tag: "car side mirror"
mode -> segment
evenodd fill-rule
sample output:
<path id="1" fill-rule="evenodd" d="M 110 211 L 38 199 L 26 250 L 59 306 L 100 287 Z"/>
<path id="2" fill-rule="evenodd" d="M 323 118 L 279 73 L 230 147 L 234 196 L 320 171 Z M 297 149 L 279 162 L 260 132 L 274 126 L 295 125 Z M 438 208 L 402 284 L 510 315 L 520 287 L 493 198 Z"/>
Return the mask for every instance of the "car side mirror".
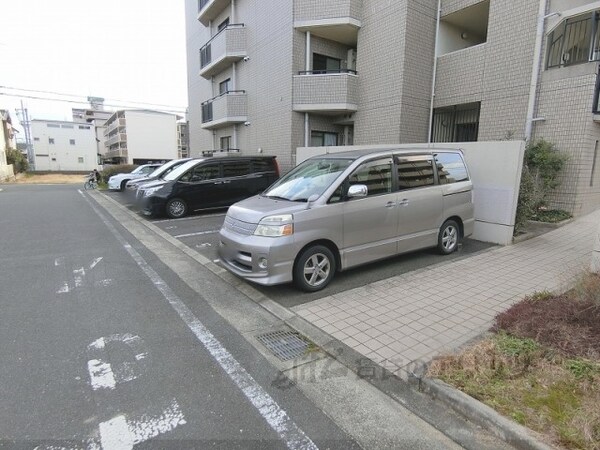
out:
<path id="1" fill-rule="evenodd" d="M 348 197 L 351 198 L 359 198 L 366 197 L 368 194 L 368 189 L 366 185 L 362 184 L 354 184 L 356 185 L 351 185 L 348 190 Z"/>

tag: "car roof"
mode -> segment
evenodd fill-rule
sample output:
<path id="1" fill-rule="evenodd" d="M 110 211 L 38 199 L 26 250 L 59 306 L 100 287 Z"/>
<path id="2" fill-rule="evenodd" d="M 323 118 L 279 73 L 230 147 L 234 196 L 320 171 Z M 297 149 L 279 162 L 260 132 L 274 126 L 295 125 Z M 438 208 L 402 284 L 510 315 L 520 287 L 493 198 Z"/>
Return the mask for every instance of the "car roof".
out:
<path id="1" fill-rule="evenodd" d="M 388 148 L 366 149 L 359 149 L 319 155 L 314 156 L 310 159 L 315 159 L 336 158 L 356 160 L 365 156 L 370 156 L 387 155 L 391 153 L 397 155 L 406 154 L 404 155 L 419 154 L 433 154 L 441 152 L 447 152 L 462 153 L 462 150 L 458 149 L 444 148 L 406 148 L 390 147 Z"/>

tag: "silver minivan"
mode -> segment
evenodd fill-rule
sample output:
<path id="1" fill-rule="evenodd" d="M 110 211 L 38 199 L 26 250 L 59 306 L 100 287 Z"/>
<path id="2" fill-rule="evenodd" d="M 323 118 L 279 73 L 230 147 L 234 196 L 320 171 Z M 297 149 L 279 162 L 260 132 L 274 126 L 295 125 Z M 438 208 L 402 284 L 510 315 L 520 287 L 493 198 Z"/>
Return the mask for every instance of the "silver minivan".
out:
<path id="1" fill-rule="evenodd" d="M 380 259 L 424 248 L 436 246 L 443 255 L 456 251 L 461 239 L 472 234 L 474 223 L 472 185 L 462 152 L 458 150 L 420 149 L 411 150 L 390 148 L 386 150 L 358 150 L 320 155 L 302 162 L 261 194 L 239 202 L 230 207 L 220 232 L 219 256 L 221 264 L 234 274 L 262 285 L 273 285 L 292 281 L 303 291 L 317 291 L 327 286 L 336 272 Z"/>

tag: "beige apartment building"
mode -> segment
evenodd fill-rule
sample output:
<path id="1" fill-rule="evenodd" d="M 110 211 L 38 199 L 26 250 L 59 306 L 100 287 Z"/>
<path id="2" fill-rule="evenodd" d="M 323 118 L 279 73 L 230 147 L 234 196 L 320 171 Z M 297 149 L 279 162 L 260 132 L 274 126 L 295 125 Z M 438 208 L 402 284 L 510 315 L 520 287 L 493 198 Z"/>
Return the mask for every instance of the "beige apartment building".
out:
<path id="1" fill-rule="evenodd" d="M 293 166 L 298 147 L 324 146 L 485 141 L 546 138 L 570 156 L 553 205 L 580 215 L 600 206 L 600 114 L 598 104 L 598 62 L 600 58 L 599 1 L 579 0 L 282 0 L 186 0 L 190 147 L 192 156 L 213 149 L 238 149 L 242 152 L 275 154 L 284 170 Z"/>

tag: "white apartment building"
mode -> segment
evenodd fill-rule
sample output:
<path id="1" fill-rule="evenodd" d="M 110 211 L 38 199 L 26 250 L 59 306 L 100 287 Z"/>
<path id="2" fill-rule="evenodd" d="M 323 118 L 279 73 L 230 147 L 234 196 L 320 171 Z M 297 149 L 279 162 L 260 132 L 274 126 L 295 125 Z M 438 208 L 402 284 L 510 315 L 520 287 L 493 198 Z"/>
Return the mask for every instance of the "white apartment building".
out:
<path id="1" fill-rule="evenodd" d="M 600 57 L 599 2 L 587 0 L 375 0 L 260 0 L 186 0 L 190 152 L 196 155 L 207 149 L 239 148 L 243 154 L 261 152 L 277 155 L 283 169 L 294 166 L 297 147 L 316 146 L 482 141 L 546 138 L 570 156 L 552 205 L 580 215 L 600 206 L 600 121 L 597 74 Z"/>
<path id="2" fill-rule="evenodd" d="M 91 171 L 98 166 L 98 159 L 95 132 L 93 125 L 81 123 L 50 120 L 31 120 L 31 133 L 33 141 L 34 165 L 36 171 Z"/>
<path id="3" fill-rule="evenodd" d="M 12 126 L 12 121 L 9 113 L 5 110 L 0 110 L 0 181 L 14 176 L 14 170 L 12 165 L 8 165 L 7 160 L 7 150 L 10 148 L 16 148 L 14 137 L 14 133 L 15 131 Z"/>
<path id="4" fill-rule="evenodd" d="M 170 160 L 178 158 L 178 134 L 177 121 L 179 117 L 175 115 L 156 111 L 144 110 L 120 110 L 113 113 L 106 123 L 105 135 L 106 139 L 105 146 L 104 161 L 114 164 L 143 164 L 149 162 L 157 162 Z"/>

